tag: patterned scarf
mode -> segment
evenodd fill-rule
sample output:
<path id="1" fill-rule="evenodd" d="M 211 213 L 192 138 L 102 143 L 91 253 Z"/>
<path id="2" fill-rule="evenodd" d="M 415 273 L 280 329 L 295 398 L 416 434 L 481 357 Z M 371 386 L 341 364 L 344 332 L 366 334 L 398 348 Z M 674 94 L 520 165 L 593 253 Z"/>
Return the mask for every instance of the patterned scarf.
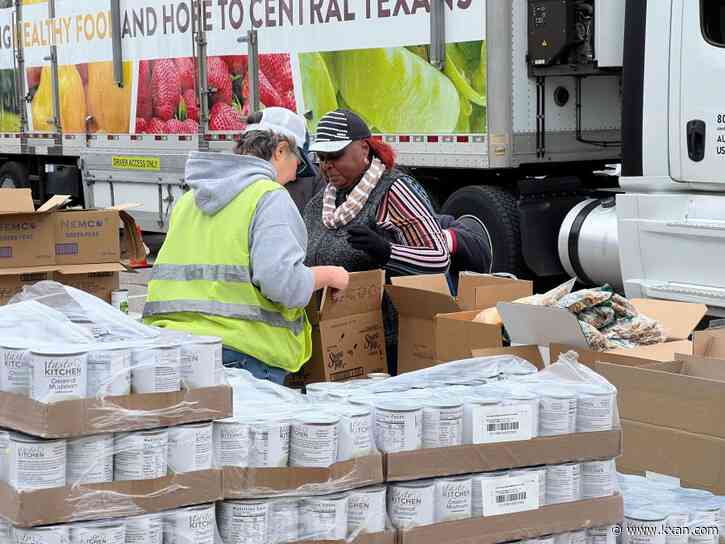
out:
<path id="1" fill-rule="evenodd" d="M 326 187 L 324 195 L 322 219 L 324 224 L 328 229 L 333 230 L 345 226 L 357 216 L 367 202 L 371 193 L 375 188 L 385 172 L 385 166 L 378 158 L 374 157 L 369 168 L 360 181 L 348 196 L 343 204 L 336 208 L 337 189 L 329 182 Z"/>

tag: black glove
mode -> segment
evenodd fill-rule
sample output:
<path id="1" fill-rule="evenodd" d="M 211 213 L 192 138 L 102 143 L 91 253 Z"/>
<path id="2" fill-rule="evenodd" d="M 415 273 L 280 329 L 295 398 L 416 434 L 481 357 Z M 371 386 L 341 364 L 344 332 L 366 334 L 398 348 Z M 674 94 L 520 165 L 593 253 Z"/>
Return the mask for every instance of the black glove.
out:
<path id="1" fill-rule="evenodd" d="M 391 251 L 391 244 L 373 230 L 366 226 L 357 225 L 359 226 L 353 226 L 348 229 L 348 243 L 355 249 L 364 252 L 374 259 L 380 266 L 386 265 L 390 259 Z"/>

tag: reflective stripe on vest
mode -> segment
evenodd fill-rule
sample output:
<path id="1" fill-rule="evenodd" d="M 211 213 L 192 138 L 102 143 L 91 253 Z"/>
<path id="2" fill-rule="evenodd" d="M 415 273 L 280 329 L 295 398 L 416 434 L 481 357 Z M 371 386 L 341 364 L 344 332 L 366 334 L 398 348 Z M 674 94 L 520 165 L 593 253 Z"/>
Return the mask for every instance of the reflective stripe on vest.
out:
<path id="1" fill-rule="evenodd" d="M 302 334 L 306 320 L 302 317 L 294 321 L 287 321 L 278 313 L 265 310 L 257 306 L 249 305 L 224 303 L 216 301 L 198 300 L 173 300 L 170 301 L 147 302 L 144 309 L 145 315 L 156 315 L 183 312 L 195 312 L 229 318 L 242 319 L 261 322 L 271 326 L 288 329 L 295 335 Z"/>
<path id="2" fill-rule="evenodd" d="M 194 281 L 198 280 L 209 281 L 216 281 L 232 283 L 251 283 L 251 276 L 248 268 L 243 266 L 229 265 L 193 264 L 189 265 L 159 264 L 152 269 L 151 280 L 172 281 Z"/>

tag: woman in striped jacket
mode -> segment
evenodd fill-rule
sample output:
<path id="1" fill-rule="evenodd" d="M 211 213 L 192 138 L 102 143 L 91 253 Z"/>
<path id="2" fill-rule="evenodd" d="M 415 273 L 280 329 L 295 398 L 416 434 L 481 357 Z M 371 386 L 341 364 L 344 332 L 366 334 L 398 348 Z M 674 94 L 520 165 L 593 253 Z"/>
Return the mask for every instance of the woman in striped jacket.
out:
<path id="1" fill-rule="evenodd" d="M 388 277 L 401 275 L 447 273 L 450 263 L 450 254 L 446 238 L 428 200 L 421 193 L 416 181 L 395 168 L 394 154 L 390 146 L 372 138 L 369 128 L 358 116 L 347 110 L 336 110 L 325 115 L 318 124 L 315 143 L 309 149 L 317 155 L 326 185 L 306 206 L 304 216 L 308 237 L 307 266 L 332 265 L 341 266 L 351 272 L 383 268 Z M 397 328 L 394 310 L 387 300 L 384 309 L 390 371 L 396 372 L 395 344 Z"/>

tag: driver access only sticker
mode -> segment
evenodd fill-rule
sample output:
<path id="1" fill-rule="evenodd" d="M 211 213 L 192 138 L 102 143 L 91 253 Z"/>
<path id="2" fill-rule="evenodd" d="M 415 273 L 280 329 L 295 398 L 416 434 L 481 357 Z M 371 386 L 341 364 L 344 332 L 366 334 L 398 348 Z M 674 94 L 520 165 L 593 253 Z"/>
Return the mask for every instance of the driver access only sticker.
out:
<path id="1" fill-rule="evenodd" d="M 151 171 L 160 171 L 161 167 L 160 162 L 160 157 L 149 157 L 127 156 L 114 156 L 112 159 L 112 168 L 115 169 L 136 170 Z"/>

